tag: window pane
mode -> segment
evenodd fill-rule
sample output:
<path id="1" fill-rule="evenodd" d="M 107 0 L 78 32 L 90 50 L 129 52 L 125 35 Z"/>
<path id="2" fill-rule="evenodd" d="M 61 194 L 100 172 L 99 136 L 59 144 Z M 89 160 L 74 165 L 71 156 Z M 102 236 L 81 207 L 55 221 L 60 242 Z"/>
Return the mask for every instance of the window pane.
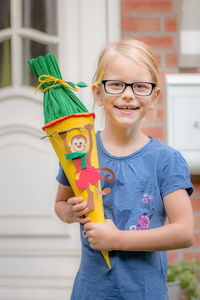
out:
<path id="1" fill-rule="evenodd" d="M 199 20 L 200 12 L 200 4 L 199 0 L 193 0 L 187 1 L 189 0 L 184 0 L 183 3 L 182 13 L 181 28 L 184 32 L 184 30 L 188 31 L 190 30 L 199 31 L 200 29 L 200 24 Z"/>
<path id="2" fill-rule="evenodd" d="M 0 30 L 10 27 L 10 0 L 1 0 L 0 13 Z"/>
<path id="3" fill-rule="evenodd" d="M 42 44 L 31 40 L 25 39 L 23 39 L 23 84 L 26 85 L 37 86 L 38 84 L 38 82 L 35 76 L 29 66 L 27 62 L 30 59 L 35 58 L 39 56 L 44 56 L 49 53 L 54 53 L 57 57 L 57 45 L 51 44 Z"/>
<path id="4" fill-rule="evenodd" d="M 37 30 L 42 31 L 49 34 L 57 34 L 57 1 L 55 0 L 23 0 L 22 3 L 23 13 L 22 22 L 22 26 L 25 27 L 29 28 L 33 28 Z"/>
<path id="5" fill-rule="evenodd" d="M 10 40 L 6 40 L 0 43 L 0 71 L 1 69 L 0 76 L 0 88 L 1 88 L 12 85 L 11 84 L 11 44 Z"/>
<path id="6" fill-rule="evenodd" d="M 179 51 L 180 49 L 179 63 L 180 68 L 192 68 L 196 69 L 196 68 L 200 67 L 200 17 L 199 19 L 200 13 L 200 0 L 184 0 L 181 2 L 182 6 L 181 16 L 180 29 L 180 44 Z"/>

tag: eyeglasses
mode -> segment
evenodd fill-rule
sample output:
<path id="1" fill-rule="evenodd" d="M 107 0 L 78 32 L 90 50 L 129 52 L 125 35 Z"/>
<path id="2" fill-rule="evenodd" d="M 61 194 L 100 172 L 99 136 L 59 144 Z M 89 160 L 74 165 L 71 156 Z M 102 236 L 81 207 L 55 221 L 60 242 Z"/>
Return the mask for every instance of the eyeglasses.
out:
<path id="1" fill-rule="evenodd" d="M 155 83 L 147 82 L 139 82 L 127 83 L 122 81 L 116 80 L 102 80 L 101 82 L 104 86 L 105 92 L 109 94 L 122 94 L 129 85 L 131 87 L 134 94 L 138 96 L 148 96 L 152 94 L 153 90 L 156 86 L 156 84 Z"/>

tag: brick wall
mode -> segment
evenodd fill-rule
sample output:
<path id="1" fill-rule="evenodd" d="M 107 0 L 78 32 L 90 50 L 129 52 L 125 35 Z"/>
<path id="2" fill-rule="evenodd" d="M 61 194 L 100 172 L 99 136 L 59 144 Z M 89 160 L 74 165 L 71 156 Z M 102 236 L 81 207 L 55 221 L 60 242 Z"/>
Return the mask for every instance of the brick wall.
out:
<path id="1" fill-rule="evenodd" d="M 144 41 L 152 47 L 158 61 L 160 68 L 161 82 L 160 86 L 163 91 L 165 87 L 164 82 L 164 75 L 168 73 L 189 72 L 200 72 L 200 69 L 187 69 L 181 70 L 178 66 L 179 29 L 178 14 L 178 0 L 121 0 L 121 28 L 123 37 L 128 36 Z M 169 261 L 176 261 L 184 258 L 188 259 L 195 258 L 200 262 L 200 173 L 199 176 L 193 176 L 192 181 L 194 185 L 194 193 L 191 198 L 194 213 L 195 223 L 195 243 L 191 248 L 174 251 L 169 251 Z M 158 139 L 166 142 L 165 126 L 166 122 L 165 116 L 166 104 L 165 93 L 161 92 L 157 107 L 156 115 L 147 118 L 144 128 L 144 132 L 149 135 L 152 135 Z"/>

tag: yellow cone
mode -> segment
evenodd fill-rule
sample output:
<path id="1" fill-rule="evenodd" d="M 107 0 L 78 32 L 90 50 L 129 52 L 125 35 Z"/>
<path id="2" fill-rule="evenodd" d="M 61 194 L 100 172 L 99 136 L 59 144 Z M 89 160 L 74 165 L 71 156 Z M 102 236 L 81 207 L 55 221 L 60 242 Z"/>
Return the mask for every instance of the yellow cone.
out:
<path id="1" fill-rule="evenodd" d="M 86 130 L 88 124 L 93 124 L 94 120 L 94 113 L 81 113 L 64 117 L 53 121 L 45 125 L 43 128 L 49 137 L 53 147 L 65 173 L 76 196 L 78 197 L 82 197 L 84 201 L 88 200 L 88 193 L 87 189 L 79 189 L 74 178 L 80 175 L 78 173 L 75 177 L 76 170 L 77 171 L 75 163 L 71 159 L 67 161 L 66 158 L 67 149 L 66 148 L 66 143 L 70 150 L 70 145 L 72 138 L 76 135 L 84 135 L 89 142 L 88 149 L 92 145 L 90 164 L 96 169 L 99 169 L 96 141 L 96 137 L 94 127 L 92 128 L 91 133 L 92 141 L 90 141 L 90 135 L 87 129 Z M 92 222 L 100 222 L 104 223 L 104 215 L 102 195 L 98 194 L 97 193 L 95 185 L 90 184 L 89 188 L 93 194 L 94 209 L 87 214 Z M 109 268 L 111 268 L 110 264 L 109 255 L 107 251 L 102 251 L 105 260 Z M 101 184 L 99 179 L 98 183 L 98 188 L 101 192 Z M 66 137 L 64 141 L 63 135 Z"/>

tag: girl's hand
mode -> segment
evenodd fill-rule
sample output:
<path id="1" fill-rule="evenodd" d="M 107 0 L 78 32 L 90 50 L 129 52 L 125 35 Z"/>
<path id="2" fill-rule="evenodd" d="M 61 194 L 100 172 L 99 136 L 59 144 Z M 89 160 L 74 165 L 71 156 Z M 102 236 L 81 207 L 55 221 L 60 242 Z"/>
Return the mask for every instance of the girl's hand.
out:
<path id="1" fill-rule="evenodd" d="M 119 237 L 120 230 L 116 227 L 112 220 L 108 219 L 104 221 L 106 222 L 104 223 L 100 223 L 90 222 L 84 225 L 84 227 L 87 232 L 88 240 L 90 244 L 91 248 L 98 250 L 105 251 L 117 250 L 117 245 Z"/>
<path id="2" fill-rule="evenodd" d="M 90 221 L 90 218 L 84 216 L 89 212 L 89 208 L 87 206 L 87 201 L 85 202 L 82 201 L 82 197 L 76 197 L 75 198 L 74 193 L 70 186 L 65 186 L 59 183 L 56 199 L 55 207 L 55 211 L 57 215 L 63 222 L 70 223 L 76 222 L 84 224 Z"/>
<path id="3" fill-rule="evenodd" d="M 90 210 L 89 209 L 87 205 L 87 201 L 82 202 L 82 197 L 72 197 L 67 200 L 67 204 L 69 209 L 68 218 L 69 218 L 68 223 L 78 222 L 79 223 L 84 224 L 90 221 L 90 218 L 85 216 Z"/>

